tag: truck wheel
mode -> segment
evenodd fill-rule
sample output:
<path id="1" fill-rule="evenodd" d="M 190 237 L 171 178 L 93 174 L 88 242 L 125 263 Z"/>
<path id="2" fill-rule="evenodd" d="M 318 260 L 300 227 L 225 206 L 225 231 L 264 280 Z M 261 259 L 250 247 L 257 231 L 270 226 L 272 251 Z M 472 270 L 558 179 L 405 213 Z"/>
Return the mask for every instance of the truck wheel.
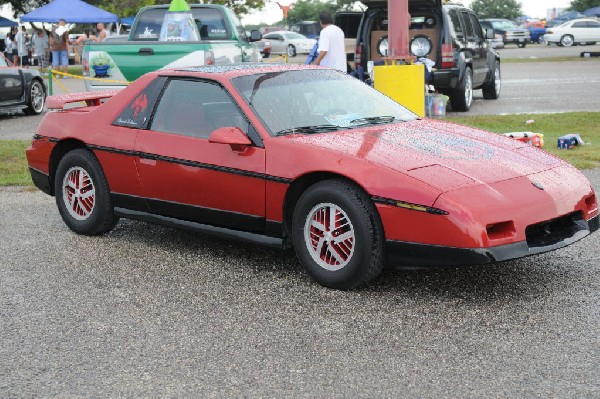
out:
<path id="1" fill-rule="evenodd" d="M 46 95 L 44 87 L 42 83 L 37 80 L 33 80 L 29 94 L 28 107 L 23 111 L 29 115 L 38 115 L 43 111 L 45 104 Z"/>
<path id="2" fill-rule="evenodd" d="M 377 210 L 368 195 L 360 188 L 342 179 L 335 179 L 318 182 L 303 193 L 294 210 L 292 224 L 292 238 L 296 253 L 306 270 L 315 281 L 325 286 L 337 289 L 348 290 L 373 280 L 380 274 L 384 265 L 384 234 Z"/>
<path id="3" fill-rule="evenodd" d="M 467 67 L 460 85 L 457 89 L 451 91 L 450 96 L 450 100 L 453 111 L 458 112 L 465 112 L 469 111 L 472 104 L 473 98 L 472 75 L 471 67 Z"/>
<path id="4" fill-rule="evenodd" d="M 526 47 L 526 43 L 518 43 L 518 47 L 520 48 L 524 48 Z"/>
<path id="5" fill-rule="evenodd" d="M 287 55 L 290 57 L 295 57 L 297 53 L 294 45 L 290 44 L 287 48 Z"/>
<path id="6" fill-rule="evenodd" d="M 574 37 L 571 35 L 564 35 L 560 40 L 560 44 L 563 46 L 568 47 L 572 46 L 574 43 Z"/>
<path id="7" fill-rule="evenodd" d="M 494 64 L 494 69 L 492 73 L 492 76 L 489 82 L 482 86 L 482 91 L 484 99 L 498 99 L 500 95 L 501 85 L 501 80 L 500 63 L 496 60 Z"/>

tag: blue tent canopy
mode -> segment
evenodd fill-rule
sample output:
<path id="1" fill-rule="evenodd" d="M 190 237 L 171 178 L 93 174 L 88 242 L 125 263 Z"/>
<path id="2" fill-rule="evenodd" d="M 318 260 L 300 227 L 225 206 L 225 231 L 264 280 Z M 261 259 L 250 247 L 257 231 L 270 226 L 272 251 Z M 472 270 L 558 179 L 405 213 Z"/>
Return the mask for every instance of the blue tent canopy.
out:
<path id="1" fill-rule="evenodd" d="M 7 19 L 3 17 L 0 17 L 0 27 L 8 27 L 17 26 L 18 24 L 18 22 Z"/>
<path id="2" fill-rule="evenodd" d="M 588 16 L 600 16 L 600 6 L 592 8 L 590 8 L 582 13 Z"/>
<path id="3" fill-rule="evenodd" d="M 81 0 L 53 0 L 52 2 L 29 13 L 24 15 L 20 18 L 22 22 L 42 22 L 55 23 L 62 19 L 69 23 L 96 23 L 100 22 L 104 23 L 117 22 L 118 18 L 116 15 L 91 5 Z"/>
<path id="4" fill-rule="evenodd" d="M 122 24 L 130 26 L 133 25 L 134 19 L 135 21 L 135 16 L 131 16 L 129 17 L 125 17 L 120 19 L 120 21 Z"/>

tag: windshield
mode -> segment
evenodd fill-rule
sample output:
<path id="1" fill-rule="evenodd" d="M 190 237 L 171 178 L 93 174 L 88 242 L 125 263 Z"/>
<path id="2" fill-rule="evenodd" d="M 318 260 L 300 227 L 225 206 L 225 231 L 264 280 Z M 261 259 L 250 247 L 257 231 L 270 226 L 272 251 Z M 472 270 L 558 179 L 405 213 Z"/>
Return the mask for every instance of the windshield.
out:
<path id="1" fill-rule="evenodd" d="M 500 29 L 504 30 L 509 29 L 514 29 L 518 26 L 511 21 L 507 20 L 502 20 L 504 21 L 493 21 L 491 22 L 494 29 Z"/>
<path id="2" fill-rule="evenodd" d="M 244 76 L 232 79 L 232 83 L 261 119 L 272 135 L 319 133 L 369 125 L 402 122 L 417 119 L 416 115 L 389 98 L 356 79 L 334 70 L 310 69 L 309 70 L 279 71 Z"/>

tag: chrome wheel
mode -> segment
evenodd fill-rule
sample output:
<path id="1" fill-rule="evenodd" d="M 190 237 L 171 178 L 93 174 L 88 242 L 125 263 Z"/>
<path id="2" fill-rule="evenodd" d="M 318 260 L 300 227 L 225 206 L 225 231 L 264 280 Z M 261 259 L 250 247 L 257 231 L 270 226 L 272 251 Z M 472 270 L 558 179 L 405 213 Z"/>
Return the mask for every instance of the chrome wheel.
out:
<path id="1" fill-rule="evenodd" d="M 565 35 L 560 39 L 560 43 L 562 46 L 569 47 L 573 45 L 574 44 L 574 40 L 573 36 L 569 35 Z"/>
<path id="2" fill-rule="evenodd" d="M 472 77 L 470 73 L 465 74 L 465 88 L 464 92 L 465 96 L 465 103 L 467 107 L 467 109 L 471 107 L 473 96 L 472 81 Z"/>
<path id="3" fill-rule="evenodd" d="M 87 171 L 80 167 L 76 166 L 70 168 L 65 175 L 62 183 L 63 195 L 63 199 L 66 209 L 73 218 L 80 221 L 85 220 L 92 214 L 96 201 L 96 191 L 91 177 Z"/>
<path id="4" fill-rule="evenodd" d="M 304 228 L 304 242 L 306 243 L 307 249 L 313 260 L 321 267 L 326 270 L 335 271 L 344 268 L 350 261 L 354 253 L 355 243 L 356 238 L 354 228 L 346 212 L 337 205 L 330 203 L 322 203 L 313 207 L 307 216 Z"/>
<path id="5" fill-rule="evenodd" d="M 30 95 L 31 107 L 34 113 L 38 114 L 41 113 L 44 107 L 45 99 L 45 93 L 40 83 L 38 82 L 34 82 L 31 88 Z"/>
<path id="6" fill-rule="evenodd" d="M 499 97 L 501 88 L 501 74 L 499 65 L 497 64 L 494 72 L 495 78 L 495 89 L 496 97 Z"/>

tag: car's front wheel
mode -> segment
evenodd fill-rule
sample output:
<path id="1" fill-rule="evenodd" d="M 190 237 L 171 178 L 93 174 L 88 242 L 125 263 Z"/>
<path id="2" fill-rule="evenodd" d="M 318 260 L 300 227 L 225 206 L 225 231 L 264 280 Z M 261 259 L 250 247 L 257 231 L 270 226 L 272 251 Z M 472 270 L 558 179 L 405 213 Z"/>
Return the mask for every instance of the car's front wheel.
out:
<path id="1" fill-rule="evenodd" d="M 491 79 L 482 87 L 482 91 L 484 99 L 498 99 L 500 95 L 501 85 L 501 80 L 500 63 L 496 60 L 494 64 L 494 69 L 492 72 Z"/>
<path id="2" fill-rule="evenodd" d="M 561 45 L 567 47 L 573 46 L 574 42 L 574 37 L 571 35 L 565 35 L 561 37 L 560 42 Z"/>
<path id="3" fill-rule="evenodd" d="M 294 210 L 292 224 L 292 239 L 298 257 L 311 277 L 319 283 L 325 286 L 338 289 L 351 289 L 375 279 L 381 272 L 384 264 L 384 234 L 377 210 L 368 195 L 360 188 L 344 180 L 336 179 L 319 182 L 312 186 L 302 194 Z"/>
<path id="4" fill-rule="evenodd" d="M 29 115 L 36 115 L 40 114 L 43 110 L 45 105 L 46 93 L 43 85 L 39 80 L 34 80 L 29 91 L 29 95 L 27 107 L 24 112 Z"/>
<path id="5" fill-rule="evenodd" d="M 473 91 L 472 72 L 470 67 L 466 67 L 463 78 L 458 88 L 450 92 L 450 100 L 453 111 L 460 112 L 465 112 L 469 111 L 472 104 L 473 98 Z"/>
<path id="6" fill-rule="evenodd" d="M 86 235 L 99 235 L 112 230 L 119 219 L 114 215 L 114 210 L 110 198 L 110 190 L 105 176 L 98 160 L 90 151 L 83 149 L 77 149 L 67 153 L 60 161 L 55 175 L 54 184 L 57 207 L 64 221 L 70 229 L 79 234 Z"/>
<path id="7" fill-rule="evenodd" d="M 287 55 L 290 57 L 295 57 L 297 53 L 294 45 L 290 44 L 287 48 Z"/>

